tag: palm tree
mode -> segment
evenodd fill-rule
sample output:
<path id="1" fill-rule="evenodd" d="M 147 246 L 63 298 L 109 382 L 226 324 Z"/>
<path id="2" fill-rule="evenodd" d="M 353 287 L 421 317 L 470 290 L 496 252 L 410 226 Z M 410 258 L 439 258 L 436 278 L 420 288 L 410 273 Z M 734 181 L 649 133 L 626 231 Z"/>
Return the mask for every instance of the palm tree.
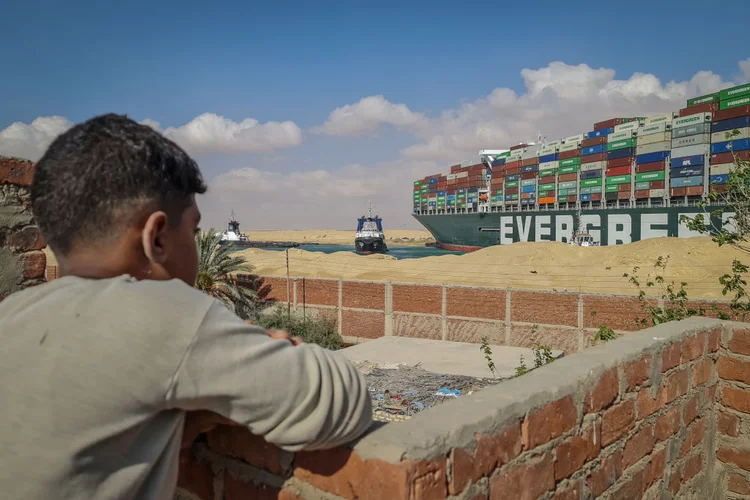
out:
<path id="1" fill-rule="evenodd" d="M 231 274 L 241 272 L 249 273 L 253 271 L 253 267 L 242 257 L 238 255 L 233 255 L 235 248 L 231 245 L 220 245 L 221 237 L 215 230 L 211 229 L 197 233 L 195 238 L 198 252 L 198 274 L 195 287 L 200 290 L 220 300 L 231 310 L 244 319 L 255 313 L 258 306 L 257 294 L 252 286 L 248 287 L 238 282 Z"/>

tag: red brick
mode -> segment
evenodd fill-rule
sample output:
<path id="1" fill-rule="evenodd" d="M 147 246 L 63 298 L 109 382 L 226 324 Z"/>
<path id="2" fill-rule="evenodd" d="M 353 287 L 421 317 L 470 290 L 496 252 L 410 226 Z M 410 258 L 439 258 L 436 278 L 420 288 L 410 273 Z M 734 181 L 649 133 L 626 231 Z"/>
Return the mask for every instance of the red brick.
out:
<path id="1" fill-rule="evenodd" d="M 252 434 L 244 427 L 219 426 L 207 433 L 208 447 L 220 454 L 242 459 L 252 465 L 275 474 L 280 474 L 282 470 L 280 463 L 281 450 L 277 447 L 268 443 L 261 437 Z"/>
<path id="2" fill-rule="evenodd" d="M 582 487 L 581 486 L 580 480 L 576 480 L 576 481 L 565 486 L 566 487 L 558 486 L 558 487 L 552 500 L 580 500 Z"/>
<path id="3" fill-rule="evenodd" d="M 516 322 L 562 325 L 578 327 L 578 294 L 550 292 L 530 292 L 514 290 L 511 295 L 511 321 Z M 501 306 L 503 313 L 505 308 Z"/>
<path id="4" fill-rule="evenodd" d="M 684 456 L 693 448 L 699 444 L 703 440 L 705 433 L 704 421 L 701 419 L 687 429 L 680 453 L 680 457 Z"/>
<path id="5" fill-rule="evenodd" d="M 727 463 L 731 463 L 736 465 L 747 471 L 750 471 L 750 449 L 742 449 L 738 447 L 732 448 L 724 446 L 721 446 L 717 453 L 717 458 L 723 462 Z"/>
<path id="6" fill-rule="evenodd" d="M 268 500 L 276 500 L 279 496 L 280 490 L 263 484 L 256 484 L 251 481 L 245 481 L 234 477 L 229 472 L 225 472 L 224 476 L 225 500 L 243 500 L 247 499 Z M 202 497 L 206 500 L 210 500 L 214 497 Z"/>
<path id="7" fill-rule="evenodd" d="M 692 387 L 694 388 L 702 384 L 706 383 L 709 379 L 711 375 L 711 371 L 713 363 L 713 360 L 709 359 L 705 359 L 697 362 L 692 368 Z"/>
<path id="8" fill-rule="evenodd" d="M 648 388 L 644 388 L 639 391 L 638 396 L 638 420 L 641 420 L 661 409 L 664 405 L 664 398 L 665 392 L 662 390 L 658 390 L 656 394 L 656 398 L 652 399 L 649 393 L 650 389 Z"/>
<path id="9" fill-rule="evenodd" d="M 699 473 L 702 469 L 702 456 L 700 453 L 696 453 L 688 459 L 686 461 L 683 468 L 682 481 L 684 483 L 688 482 L 692 478 Z"/>
<path id="10" fill-rule="evenodd" d="M 616 366 L 604 373 L 595 387 L 587 394 L 585 408 L 586 413 L 597 412 L 611 404 L 615 400 L 619 393 L 619 379 Z"/>
<path id="11" fill-rule="evenodd" d="M 199 461 L 194 457 L 191 447 L 180 450 L 179 461 L 179 469 L 177 487 L 188 491 L 202 499 L 207 500 L 213 500 L 214 496 L 213 479 L 213 473 L 210 465 Z"/>
<path id="12" fill-rule="evenodd" d="M 528 450 L 545 443 L 560 436 L 574 427 L 578 419 L 577 409 L 571 395 L 551 403 L 550 403 L 539 409 L 532 411 L 524 421 L 522 425 L 522 432 L 524 448 Z"/>
<path id="13" fill-rule="evenodd" d="M 631 391 L 645 383 L 649 379 L 651 371 L 651 365 L 653 358 L 651 355 L 646 355 L 637 360 L 624 364 L 623 369 L 627 382 L 627 391 Z"/>
<path id="14" fill-rule="evenodd" d="M 750 480 L 747 478 L 739 474 L 729 474 L 728 479 L 728 490 L 732 492 L 737 493 L 744 495 L 750 495 Z"/>
<path id="15" fill-rule="evenodd" d="M 695 395 L 684 403 L 683 425 L 687 426 L 694 421 L 697 415 L 698 405 L 698 395 Z"/>
<path id="16" fill-rule="evenodd" d="M 502 474 L 495 475 L 490 480 L 490 498 L 494 500 L 507 499 L 511 498 L 515 500 L 535 500 L 546 492 L 552 490 L 555 486 L 553 457 L 549 452 L 543 456 L 518 465 L 507 470 Z"/>
<path id="17" fill-rule="evenodd" d="M 722 405 L 732 408 L 741 412 L 750 414 L 750 390 L 728 386 L 723 388 L 722 393 Z"/>
<path id="18" fill-rule="evenodd" d="M 44 248 L 46 244 L 37 226 L 26 226 L 20 230 L 16 231 L 10 235 L 6 241 L 6 246 L 12 248 L 23 251 L 36 250 L 40 250 Z"/>
<path id="19" fill-rule="evenodd" d="M 694 337 L 687 338 L 682 342 L 681 363 L 683 364 L 696 359 L 704 354 L 704 349 L 706 342 L 706 332 L 700 332 Z"/>
<path id="20" fill-rule="evenodd" d="M 385 285 L 381 283 L 343 281 L 342 286 L 342 303 L 343 307 L 347 307 L 379 310 L 384 312 L 385 306 Z M 301 298 L 298 290 L 298 302 Z"/>
<path id="21" fill-rule="evenodd" d="M 666 456 L 666 446 L 658 451 L 654 452 L 651 457 L 648 472 L 648 476 L 647 487 L 649 487 L 656 482 L 662 479 L 664 475 Z"/>
<path id="22" fill-rule="evenodd" d="M 676 371 L 669 375 L 663 383 L 664 399 L 665 404 L 669 403 L 681 396 L 687 393 L 689 386 L 689 372 L 687 368 L 677 371 Z"/>
<path id="23" fill-rule="evenodd" d="M 42 278 L 44 275 L 46 267 L 46 255 L 41 251 L 33 251 L 23 254 L 24 260 L 24 278 L 31 279 Z"/>
<path id="24" fill-rule="evenodd" d="M 587 480 L 587 484 L 594 496 L 599 496 L 611 486 L 616 483 L 622 474 L 622 468 L 621 464 L 622 454 L 622 450 L 617 450 L 615 453 L 602 459 L 600 465 L 590 473 Z"/>
<path id="25" fill-rule="evenodd" d="M 30 187 L 32 182 L 35 164 L 27 160 L 4 158 L 0 160 L 0 185 L 5 184 L 12 184 L 21 186 Z"/>
<path id="26" fill-rule="evenodd" d="M 613 492 L 609 499 L 620 500 L 629 500 L 641 498 L 646 488 L 647 470 L 644 468 L 635 473 Z"/>
<path id="27" fill-rule="evenodd" d="M 368 312 L 362 311 L 342 310 L 342 323 L 341 327 L 342 335 L 347 336 L 373 339 L 383 337 L 385 333 L 385 314 L 380 312 Z"/>
<path id="28" fill-rule="evenodd" d="M 710 332 L 708 339 L 708 352 L 712 353 L 718 351 L 720 347 L 721 337 L 721 328 L 716 328 Z"/>
<path id="29" fill-rule="evenodd" d="M 574 436 L 567 440 L 559 444 L 556 448 L 555 471 L 555 480 L 560 480 L 568 477 L 583 466 L 582 465 L 598 456 L 601 446 L 601 440 L 599 430 L 597 424 L 592 424 L 582 431 L 581 435 Z"/>
<path id="30" fill-rule="evenodd" d="M 619 439 L 631 430 L 635 420 L 635 412 L 633 400 L 628 400 L 606 410 L 602 415 L 601 428 L 601 432 L 602 446 L 607 446 Z"/>
<path id="31" fill-rule="evenodd" d="M 750 362 L 727 356 L 721 356 L 717 364 L 719 377 L 726 380 L 731 380 L 741 382 L 746 384 L 750 384 Z"/>
<path id="32" fill-rule="evenodd" d="M 676 406 L 671 408 L 657 419 L 656 423 L 655 434 L 657 442 L 663 441 L 676 433 L 679 429 L 681 424 L 680 413 L 680 408 Z"/>
<path id="33" fill-rule="evenodd" d="M 399 285 L 393 284 L 393 308 L 394 312 L 406 312 L 432 314 L 442 314 L 442 287 L 434 286 Z"/>
<path id="34" fill-rule="evenodd" d="M 733 330 L 731 339 L 728 344 L 729 350 L 735 353 L 747 355 L 750 355 L 750 330 Z"/>
<path id="35" fill-rule="evenodd" d="M 625 445 L 622 461 L 623 469 L 626 469 L 648 454 L 652 450 L 654 443 L 654 425 L 648 425 L 629 438 Z"/>
<path id="36" fill-rule="evenodd" d="M 680 360 L 681 344 L 675 343 L 676 344 L 671 344 L 664 349 L 662 353 L 662 373 L 674 368 L 680 364 Z"/>
<path id="37" fill-rule="evenodd" d="M 628 331 L 639 330 L 642 328 L 635 322 L 641 314 L 641 303 L 637 297 L 609 296 L 600 296 L 583 294 L 583 316 L 585 328 L 599 328 L 600 325 L 605 324 L 615 330 L 621 330 Z M 656 300 L 649 300 L 654 305 L 658 304 Z M 592 316 L 593 311 L 598 313 Z"/>
<path id="38" fill-rule="evenodd" d="M 506 308 L 506 290 L 480 289 L 464 287 L 447 287 L 446 292 L 446 312 L 448 316 L 453 316 L 479 318 L 497 320 L 505 320 Z M 487 303 L 495 305 L 491 307 L 487 307 Z"/>
<path id="39" fill-rule="evenodd" d="M 718 412 L 717 417 L 717 422 L 719 431 L 723 434 L 733 437 L 738 437 L 739 433 L 740 419 L 735 415 L 724 412 Z"/>
<path id="40" fill-rule="evenodd" d="M 304 282 L 304 291 L 302 282 L 297 283 L 297 296 L 298 302 L 302 302 L 304 294 L 304 300 L 307 305 L 321 305 L 338 306 L 339 282 L 335 280 L 309 279 L 306 278 Z M 285 283 L 279 283 L 276 287 L 279 287 L 279 293 L 283 296 L 280 300 L 286 300 L 286 287 Z"/>
<path id="41" fill-rule="evenodd" d="M 681 486 L 681 480 L 682 476 L 679 468 L 673 468 L 673 471 L 670 477 L 669 485 L 668 489 L 673 495 L 677 495 L 680 490 Z"/>

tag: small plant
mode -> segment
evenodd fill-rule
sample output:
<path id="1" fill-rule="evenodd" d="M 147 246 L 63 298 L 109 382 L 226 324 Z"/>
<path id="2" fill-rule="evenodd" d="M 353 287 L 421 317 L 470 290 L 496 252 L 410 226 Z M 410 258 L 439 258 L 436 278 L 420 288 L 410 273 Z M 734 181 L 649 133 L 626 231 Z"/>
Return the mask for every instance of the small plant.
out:
<path id="1" fill-rule="evenodd" d="M 516 367 L 515 374 L 516 377 L 526 374 L 528 372 L 528 368 L 525 363 L 523 355 L 521 355 L 519 365 L 520 366 Z"/>
<path id="2" fill-rule="evenodd" d="M 589 345 L 594 345 L 599 342 L 607 342 L 616 339 L 616 334 L 612 329 L 605 325 L 601 324 L 597 332 L 594 337 L 589 340 Z M 597 315 L 596 311 L 592 310 L 591 313 L 592 319 Z"/>
<path id="3" fill-rule="evenodd" d="M 484 355 L 488 368 L 493 376 L 493 377 L 497 378 L 496 367 L 493 360 L 491 356 L 492 352 L 491 348 L 488 342 L 488 338 L 484 335 L 481 339 L 480 351 L 482 351 Z"/>
<path id="4" fill-rule="evenodd" d="M 325 316 L 306 318 L 299 314 L 294 312 L 289 316 L 282 308 L 277 308 L 269 313 L 259 315 L 255 321 L 258 325 L 267 330 L 272 329 L 286 330 L 292 337 L 300 337 L 305 343 L 318 345 L 329 350 L 337 350 L 342 348 L 343 344 L 342 338 L 338 333 L 335 320 Z"/>
<path id="5" fill-rule="evenodd" d="M 537 344 L 532 349 L 534 353 L 535 363 L 535 368 L 538 368 L 555 360 L 552 354 L 551 346 Z"/>

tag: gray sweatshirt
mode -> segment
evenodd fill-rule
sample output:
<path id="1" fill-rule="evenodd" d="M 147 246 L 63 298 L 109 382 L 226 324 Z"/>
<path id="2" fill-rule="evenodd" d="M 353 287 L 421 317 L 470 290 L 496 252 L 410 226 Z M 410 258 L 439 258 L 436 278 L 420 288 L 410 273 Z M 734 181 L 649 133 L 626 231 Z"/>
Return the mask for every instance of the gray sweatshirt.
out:
<path id="1" fill-rule="evenodd" d="M 0 303 L 0 454 L 0 490 L 5 499 L 172 499 L 177 477 L 179 448 L 186 411 L 207 409 L 246 426 L 253 433 L 288 451 L 327 448 L 343 444 L 361 435 L 371 424 L 372 408 L 363 376 L 342 355 L 313 345 L 292 346 L 289 342 L 270 339 L 261 328 L 246 325 L 220 302 L 178 281 L 137 281 L 128 276 L 99 280 L 66 277 L 13 294 Z"/>

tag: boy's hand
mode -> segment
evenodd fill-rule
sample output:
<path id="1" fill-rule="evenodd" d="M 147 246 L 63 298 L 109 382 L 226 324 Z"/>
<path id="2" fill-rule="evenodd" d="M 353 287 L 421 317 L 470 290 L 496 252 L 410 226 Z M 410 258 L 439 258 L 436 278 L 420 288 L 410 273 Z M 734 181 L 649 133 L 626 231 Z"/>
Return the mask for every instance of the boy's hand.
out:
<path id="1" fill-rule="evenodd" d="M 273 329 L 266 332 L 268 336 L 275 340 L 288 340 L 295 346 L 300 344 L 304 341 L 299 337 L 290 337 L 289 333 L 285 331 L 276 329 Z M 244 321 L 249 325 L 254 325 L 250 320 Z"/>

